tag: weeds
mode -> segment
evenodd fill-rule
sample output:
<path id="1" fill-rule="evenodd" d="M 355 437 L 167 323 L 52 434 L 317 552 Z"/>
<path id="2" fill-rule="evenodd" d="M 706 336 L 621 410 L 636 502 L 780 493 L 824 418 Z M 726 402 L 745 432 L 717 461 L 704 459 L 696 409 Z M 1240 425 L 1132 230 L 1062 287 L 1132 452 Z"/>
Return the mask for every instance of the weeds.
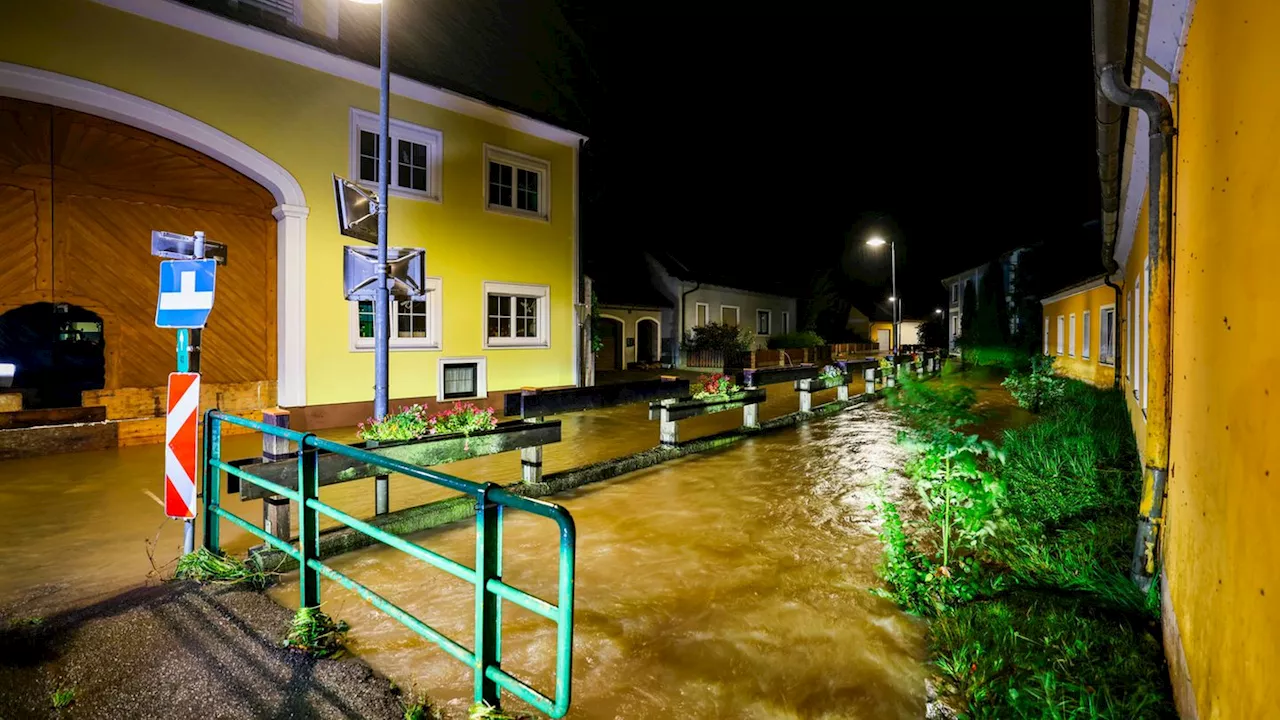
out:
<path id="1" fill-rule="evenodd" d="M 247 562 L 230 556 L 215 554 L 202 547 L 183 556 L 178 561 L 174 578 L 197 581 L 203 583 L 208 582 L 224 584 L 242 584 L 257 590 L 265 589 L 278 573 L 264 568 L 258 555 L 252 555 Z"/>
<path id="2" fill-rule="evenodd" d="M 468 714 L 468 720 L 530 720 L 530 716 L 523 714 L 513 714 L 507 713 L 488 704 L 482 701 L 474 704 L 470 707 Z"/>
<path id="3" fill-rule="evenodd" d="M 287 647 L 303 651 L 315 657 L 335 659 L 344 652 L 344 641 L 350 626 L 344 621 L 336 622 L 328 615 L 316 607 L 302 607 L 297 611 L 291 624 L 290 630 L 283 644 Z"/>
<path id="4" fill-rule="evenodd" d="M 75 702 L 77 690 L 73 687 L 59 687 L 50 694 L 51 707 L 55 709 L 63 709 L 72 705 Z"/>

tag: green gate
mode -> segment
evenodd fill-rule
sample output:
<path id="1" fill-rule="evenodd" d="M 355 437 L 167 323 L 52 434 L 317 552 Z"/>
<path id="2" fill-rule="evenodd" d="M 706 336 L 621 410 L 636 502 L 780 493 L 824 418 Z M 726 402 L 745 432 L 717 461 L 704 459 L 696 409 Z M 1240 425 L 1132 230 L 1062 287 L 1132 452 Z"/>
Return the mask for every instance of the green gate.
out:
<path id="1" fill-rule="evenodd" d="M 351 590 L 473 670 L 475 700 L 498 708 L 501 690 L 505 690 L 554 718 L 562 718 L 570 707 L 576 529 L 569 513 L 558 505 L 516 495 L 492 483 L 477 483 L 415 466 L 301 432 L 293 431 L 211 410 L 205 414 L 203 493 L 205 549 L 220 553 L 220 518 L 225 519 L 299 562 L 300 607 L 319 607 L 321 599 L 320 575 L 326 577 Z M 474 496 L 476 503 L 476 565 L 473 569 L 382 530 L 319 501 L 318 455 L 322 452 L 338 454 L 400 474 Z M 475 650 L 469 650 L 360 583 L 323 563 L 319 553 L 319 518 L 320 513 L 475 586 Z M 504 509 L 508 507 L 553 519 L 560 530 L 558 601 L 553 604 L 507 584 L 502 581 L 502 530 Z M 504 599 L 557 623 L 554 700 L 501 669 L 501 603 Z M 298 486 L 296 491 L 258 477 L 222 461 L 221 436 L 224 422 L 286 439 L 298 445 Z M 220 507 L 221 478 L 223 471 L 299 504 L 298 546 L 285 541 Z"/>

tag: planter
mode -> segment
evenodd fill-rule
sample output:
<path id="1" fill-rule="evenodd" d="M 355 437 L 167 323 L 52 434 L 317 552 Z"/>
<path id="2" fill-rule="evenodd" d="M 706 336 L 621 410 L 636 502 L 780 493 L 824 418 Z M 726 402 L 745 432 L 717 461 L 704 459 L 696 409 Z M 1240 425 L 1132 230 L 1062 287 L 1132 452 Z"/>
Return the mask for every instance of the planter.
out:
<path id="1" fill-rule="evenodd" d="M 478 432 L 465 436 L 460 433 L 430 436 L 415 440 L 377 444 L 376 448 L 367 443 L 357 443 L 352 446 L 363 449 L 382 457 L 422 467 L 440 465 L 481 456 L 535 447 L 561 441 L 561 423 L 557 421 L 534 423 L 516 420 L 501 423 L 493 430 Z M 319 484 L 323 486 L 377 476 L 387 472 L 384 468 L 335 454 L 321 452 L 318 458 Z M 241 470 L 291 489 L 297 487 L 298 463 L 295 459 L 267 462 L 257 462 L 240 466 Z M 253 483 L 238 483 L 241 500 L 262 498 L 272 495 Z"/>
<path id="2" fill-rule="evenodd" d="M 819 377 L 797 380 L 794 385 L 795 391 L 808 392 L 814 392 L 846 385 L 850 382 L 850 378 L 848 374 L 844 374 L 840 377 L 836 378 L 825 378 Z"/>
<path id="3" fill-rule="evenodd" d="M 821 371 L 821 367 L 810 365 L 749 370 L 743 371 L 744 383 L 757 388 L 766 385 L 797 381 L 804 379 L 816 378 Z"/>
<path id="4" fill-rule="evenodd" d="M 750 388 L 724 396 L 716 396 L 700 399 L 688 398 L 656 402 L 650 404 L 649 418 L 669 422 L 677 421 L 703 415 L 738 409 L 745 406 L 763 403 L 767 397 L 764 388 Z"/>

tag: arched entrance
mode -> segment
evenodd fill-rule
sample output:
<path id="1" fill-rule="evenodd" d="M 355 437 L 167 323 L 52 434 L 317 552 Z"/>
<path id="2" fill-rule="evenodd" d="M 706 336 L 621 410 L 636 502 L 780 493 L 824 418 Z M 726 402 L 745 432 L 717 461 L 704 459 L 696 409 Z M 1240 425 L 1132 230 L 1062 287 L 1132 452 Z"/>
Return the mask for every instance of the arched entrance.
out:
<path id="1" fill-rule="evenodd" d="M 625 368 L 623 360 L 624 338 L 624 326 L 621 320 L 605 316 L 595 318 L 595 326 L 596 332 L 601 341 L 601 349 L 596 355 L 597 371 L 619 370 Z"/>
<path id="2" fill-rule="evenodd" d="M 640 363 L 649 363 L 658 362 L 660 358 L 660 332 L 658 322 L 651 318 L 642 318 L 636 321 L 636 361 Z"/>
<path id="3" fill-rule="evenodd" d="M 0 313 L 5 313 L 7 333 L 0 337 L 0 357 L 25 355 L 28 368 L 19 361 L 14 386 L 33 380 L 41 406 L 76 406 L 86 382 L 111 391 L 162 387 L 174 365 L 173 333 L 153 328 L 158 259 L 149 254 L 150 233 L 154 228 L 187 232 L 199 229 L 230 247 L 230 262 L 218 272 L 218 309 L 204 338 L 203 374 L 207 383 L 269 383 L 277 378 L 276 295 L 277 234 L 274 195 L 248 177 L 204 154 L 136 127 L 66 108 L 0 96 L 0 228 Z M 76 315 L 69 328 L 75 332 L 78 323 L 97 323 L 96 346 L 101 354 L 101 380 L 64 376 L 59 384 L 54 355 L 23 349 L 21 339 L 47 338 L 65 325 L 59 316 Z M 51 348 L 62 347 L 64 341 L 52 340 Z"/>
<path id="4" fill-rule="evenodd" d="M 0 62 L 0 98 L 20 99 L 86 113 L 154 134 L 197 152 L 267 189 L 275 201 L 271 211 L 277 256 L 274 270 L 278 305 L 276 321 L 276 357 L 279 404 L 287 406 L 306 405 L 306 301 L 305 290 L 307 201 L 300 185 L 289 172 L 261 152 L 230 135 L 199 120 L 156 103 L 100 84 L 23 65 Z M 0 134 L 7 138 L 10 127 L 0 124 Z M 8 268 L 0 266 L 0 276 Z"/>

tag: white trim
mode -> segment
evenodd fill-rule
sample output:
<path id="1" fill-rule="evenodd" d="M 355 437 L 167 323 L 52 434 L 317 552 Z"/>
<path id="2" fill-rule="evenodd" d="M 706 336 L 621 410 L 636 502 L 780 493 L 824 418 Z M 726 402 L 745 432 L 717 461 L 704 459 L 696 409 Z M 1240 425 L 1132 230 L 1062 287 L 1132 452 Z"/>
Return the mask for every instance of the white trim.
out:
<path id="1" fill-rule="evenodd" d="M 394 197 L 430 201 L 438 203 L 442 202 L 443 135 L 441 131 L 392 118 L 390 122 L 390 141 L 394 150 L 398 141 L 403 140 L 425 146 L 427 150 L 427 189 L 422 191 L 398 185 L 398 152 L 392 152 L 391 176 L 389 180 L 389 194 Z M 380 135 L 379 115 L 352 106 L 349 110 L 349 178 L 368 187 L 377 187 L 377 178 L 371 181 L 360 176 L 360 135 L 362 131 Z"/>
<path id="2" fill-rule="evenodd" d="M 709 303 L 703 302 L 695 302 L 695 310 L 694 327 L 702 327 L 708 324 L 710 324 Z M 699 307 L 707 309 L 704 316 L 704 321 L 702 325 L 698 325 L 698 316 L 697 312 Z"/>
<path id="3" fill-rule="evenodd" d="M 1070 357 L 1076 357 L 1076 313 L 1070 313 L 1069 316 L 1068 339 L 1068 351 L 1067 355 Z"/>
<path id="4" fill-rule="evenodd" d="M 1142 368 L 1141 401 L 1144 413 L 1148 406 L 1149 366 L 1149 351 L 1150 347 L 1149 334 L 1149 305 L 1151 290 L 1150 286 L 1151 280 L 1150 263 L 1149 258 L 1145 258 L 1143 266 L 1143 283 L 1141 297 L 1143 307 L 1142 312 L 1144 321 L 1141 326 L 1142 338 Z"/>
<path id="5" fill-rule="evenodd" d="M 1049 355 L 1049 317 L 1043 317 L 1043 354 L 1047 356 Z"/>
<path id="6" fill-rule="evenodd" d="M 486 211 L 550 223 L 551 202 L 550 204 L 551 162 L 544 159 L 485 143 L 484 146 L 482 172 L 482 197 Z M 489 166 L 491 162 L 512 167 L 512 206 L 495 205 L 489 201 Z M 516 208 L 517 178 L 519 169 L 538 174 L 538 195 L 539 207 L 536 212 Z"/>
<path id="7" fill-rule="evenodd" d="M 1084 310 L 1082 316 L 1081 325 L 1082 345 L 1080 358 L 1085 359 L 1091 359 L 1091 355 L 1092 345 L 1091 341 L 1092 327 L 1092 316 L 1090 310 Z"/>
<path id="8" fill-rule="evenodd" d="M 437 360 L 437 402 L 461 402 L 487 398 L 487 358 L 483 356 L 476 356 L 472 357 L 442 357 Z M 444 370 L 446 365 L 457 364 L 472 364 L 476 364 L 476 395 L 464 398 L 444 398 Z"/>
<path id="9" fill-rule="evenodd" d="M 324 14 L 325 22 L 325 34 L 331 39 L 335 40 L 339 38 L 340 30 L 340 10 L 339 5 L 342 0 L 325 0 Z"/>
<path id="10" fill-rule="evenodd" d="M 1057 355 L 1061 357 L 1064 353 L 1065 336 L 1065 317 L 1062 315 L 1057 315 L 1057 336 L 1056 347 Z"/>
<path id="11" fill-rule="evenodd" d="M 733 309 L 735 312 L 735 320 L 734 327 L 741 327 L 741 317 L 740 306 L 720 304 L 721 315 L 720 322 L 723 325 L 727 325 L 724 318 L 724 313 L 726 309 Z"/>
<path id="12" fill-rule="evenodd" d="M 1114 368 L 1116 351 L 1119 341 L 1119 334 L 1120 330 L 1118 321 L 1119 315 L 1117 310 L 1115 302 L 1099 306 L 1099 347 L 1098 360 L 1099 364 Z M 1103 360 L 1103 350 L 1106 346 L 1102 341 L 1102 329 L 1107 324 L 1102 320 L 1108 310 L 1112 312 L 1112 344 L 1109 355 L 1110 361 Z"/>
<path id="13" fill-rule="evenodd" d="M 485 349 L 507 349 L 550 348 L 550 286 L 541 284 L 513 283 L 490 281 L 482 281 L 482 324 L 480 329 Z M 510 337 L 504 338 L 490 338 L 488 334 L 488 298 L 490 294 L 532 297 L 538 298 L 537 318 L 539 333 L 537 337 L 531 338 Z M 514 305 L 512 310 L 514 322 Z"/>
<path id="14" fill-rule="evenodd" d="M 581 325 L 591 323 L 590 315 L 585 312 L 590 298 L 582 298 L 583 282 L 580 264 L 579 227 L 579 195 L 580 143 L 573 146 L 572 209 L 573 216 L 572 231 L 573 275 L 572 279 L 573 297 L 573 306 L 576 315 L 580 308 L 584 316 L 574 325 L 573 351 L 574 387 L 582 386 L 584 378 L 582 364 L 584 357 L 584 349 L 582 345 L 583 333 Z"/>
<path id="15" fill-rule="evenodd" d="M 425 277 L 424 282 L 424 295 L 419 298 L 426 302 L 427 322 L 427 338 L 401 338 L 396 335 L 396 328 L 398 312 L 398 303 L 396 298 L 391 298 L 389 313 L 389 320 L 391 327 L 389 338 L 389 349 L 393 351 L 439 351 L 442 346 L 442 299 L 442 279 L 438 277 Z M 349 301 L 349 352 L 372 352 L 374 348 L 373 338 L 359 338 L 359 316 L 358 309 L 359 301 Z"/>
<path id="16" fill-rule="evenodd" d="M 660 361 L 662 356 L 661 346 L 662 332 L 660 319 L 650 316 L 643 316 L 636 319 L 634 324 L 635 352 L 635 356 L 636 362 L 653 362 Z M 641 360 L 639 356 L 639 324 L 644 321 L 653 321 L 657 326 L 655 350 L 657 357 L 653 359 L 649 359 Z"/>
<path id="17" fill-rule="evenodd" d="M 302 188 L 288 171 L 265 155 L 231 136 L 201 121 L 158 104 L 103 85 L 43 70 L 0 61 L 0 94 L 84 112 L 146 130 L 203 153 L 242 173 L 271 192 L 279 204 L 271 211 L 277 222 L 277 343 L 278 403 L 282 406 L 302 406 L 306 404 L 306 221 L 309 211 Z"/>
<path id="18" fill-rule="evenodd" d="M 1108 277 L 1106 276 L 1100 276 L 1091 280 L 1064 289 L 1045 297 L 1040 300 L 1042 306 L 1052 303 L 1104 286 Z"/>
<path id="19" fill-rule="evenodd" d="M 757 313 L 755 333 L 758 336 L 762 336 L 767 337 L 773 335 L 772 310 L 757 308 L 756 313 Z M 768 332 L 762 333 L 759 330 L 759 315 L 763 312 L 767 315 Z"/>
<path id="20" fill-rule="evenodd" d="M 784 310 L 781 311 L 782 329 L 782 334 L 786 334 L 790 332 L 790 315 L 789 311 Z"/>
<path id="21" fill-rule="evenodd" d="M 310 45 L 170 0 L 93 0 L 100 4 L 202 36 L 374 88 L 380 85 L 380 69 Z M 500 127 L 514 130 L 566 146 L 575 146 L 584 136 L 463 95 L 395 74 L 391 78 L 391 90 L 393 94 L 481 120 Z"/>

